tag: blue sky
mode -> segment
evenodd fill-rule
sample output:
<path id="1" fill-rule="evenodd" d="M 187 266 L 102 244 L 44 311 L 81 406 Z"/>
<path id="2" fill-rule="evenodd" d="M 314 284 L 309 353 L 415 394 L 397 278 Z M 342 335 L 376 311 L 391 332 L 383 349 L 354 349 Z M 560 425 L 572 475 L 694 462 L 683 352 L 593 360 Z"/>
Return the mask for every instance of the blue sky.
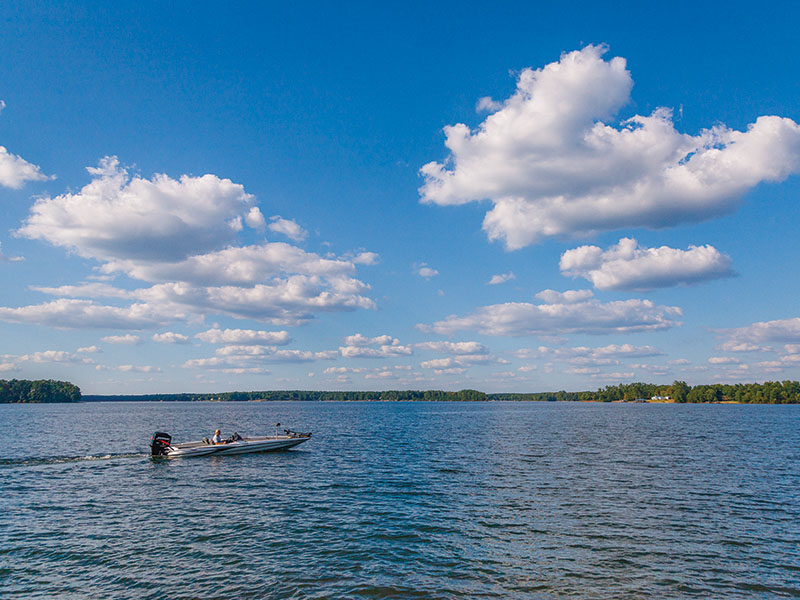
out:
<path id="1" fill-rule="evenodd" d="M 580 390 L 629 381 L 709 383 L 800 378 L 799 240 L 800 104 L 796 4 L 674 3 L 667 8 L 625 2 L 610 9 L 598 5 L 422 3 L 270 4 L 32 2 L 1 5 L 0 120 L 0 378 L 68 378 L 89 394 L 270 389 L 480 389 L 486 391 Z"/>

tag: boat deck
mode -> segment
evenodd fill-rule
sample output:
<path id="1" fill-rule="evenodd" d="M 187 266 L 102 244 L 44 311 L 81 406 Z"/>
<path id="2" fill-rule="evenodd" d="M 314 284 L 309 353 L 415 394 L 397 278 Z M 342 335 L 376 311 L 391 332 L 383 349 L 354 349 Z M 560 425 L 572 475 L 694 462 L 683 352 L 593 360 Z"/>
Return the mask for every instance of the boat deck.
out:
<path id="1" fill-rule="evenodd" d="M 254 443 L 276 441 L 285 441 L 297 439 L 305 439 L 311 436 L 297 436 L 280 435 L 278 436 L 248 437 L 243 437 L 238 441 L 219 444 L 209 444 L 202 441 L 193 441 L 176 444 L 171 444 L 172 448 L 181 449 L 188 449 L 212 446 L 230 446 L 245 443 Z"/>

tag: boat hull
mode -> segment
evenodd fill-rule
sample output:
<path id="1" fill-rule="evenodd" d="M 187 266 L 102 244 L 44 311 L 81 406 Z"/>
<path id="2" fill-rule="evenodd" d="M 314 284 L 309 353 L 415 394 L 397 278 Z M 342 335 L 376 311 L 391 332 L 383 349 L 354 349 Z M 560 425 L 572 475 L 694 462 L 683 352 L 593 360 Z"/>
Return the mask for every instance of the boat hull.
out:
<path id="1" fill-rule="evenodd" d="M 273 436 L 260 438 L 245 438 L 238 441 L 225 444 L 212 445 L 201 442 L 189 442 L 171 446 L 163 456 L 167 458 L 186 458 L 190 457 L 231 455 L 284 450 L 294 447 L 308 440 L 311 436 Z"/>

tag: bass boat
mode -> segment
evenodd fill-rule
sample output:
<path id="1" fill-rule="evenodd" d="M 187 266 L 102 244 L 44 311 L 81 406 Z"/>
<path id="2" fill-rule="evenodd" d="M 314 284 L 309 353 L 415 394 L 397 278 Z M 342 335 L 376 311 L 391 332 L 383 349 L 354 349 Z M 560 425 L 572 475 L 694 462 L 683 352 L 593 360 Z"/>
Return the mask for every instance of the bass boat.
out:
<path id="1" fill-rule="evenodd" d="M 284 434 L 271 436 L 245 437 L 235 434 L 222 443 L 214 444 L 207 439 L 176 444 L 172 444 L 172 438 L 169 434 L 161 432 L 154 433 L 151 439 L 151 456 L 156 457 L 176 458 L 183 457 L 210 456 L 241 454 L 289 449 L 310 439 L 312 433 L 300 433 L 289 430 L 284 430 Z"/>

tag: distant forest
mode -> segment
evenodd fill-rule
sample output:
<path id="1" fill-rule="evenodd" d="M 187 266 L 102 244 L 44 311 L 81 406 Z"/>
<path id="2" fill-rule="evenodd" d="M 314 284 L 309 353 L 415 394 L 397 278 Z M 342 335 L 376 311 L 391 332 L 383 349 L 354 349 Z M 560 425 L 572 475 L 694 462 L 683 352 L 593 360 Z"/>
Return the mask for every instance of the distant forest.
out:
<path id="1" fill-rule="evenodd" d="M 0 380 L 0 403 L 51 403 L 80 402 L 82 398 L 80 388 L 69 382 L 50 380 Z"/>
<path id="2" fill-rule="evenodd" d="M 484 401 L 493 399 L 488 394 L 474 390 L 463 390 L 456 392 L 430 390 L 428 391 L 382 391 L 368 392 L 310 391 L 267 391 L 233 392 L 202 394 L 156 394 L 132 396 L 96 395 L 83 396 L 83 401 L 278 401 Z"/>
<path id="3" fill-rule="evenodd" d="M 84 396 L 84 401 L 344 401 L 586 401 L 605 402 L 649 399 L 655 396 L 668 397 L 676 403 L 701 403 L 724 402 L 783 404 L 800 403 L 800 384 L 796 381 L 771 382 L 747 384 L 721 384 L 690 386 L 681 380 L 668 385 L 636 383 L 607 386 L 596 391 L 570 392 L 563 391 L 538 393 L 498 393 L 488 394 L 470 389 L 452 392 L 434 390 L 424 391 L 365 391 L 361 392 L 327 391 L 270 391 L 232 392 L 209 394 L 158 394 L 134 396 Z"/>
<path id="4" fill-rule="evenodd" d="M 596 391 L 570 392 L 565 391 L 529 394 L 490 394 L 488 400 L 587 401 L 605 402 L 620 401 L 632 401 L 657 397 L 666 397 L 677 403 L 706 403 L 729 402 L 760 404 L 800 404 L 800 382 L 788 381 L 744 384 L 719 384 L 690 386 L 682 381 L 675 381 L 670 385 L 661 385 L 642 383 L 635 383 L 607 386 Z"/>
<path id="5" fill-rule="evenodd" d="M 800 404 L 800 383 L 796 381 L 771 382 L 747 384 L 722 384 L 690 386 L 681 380 L 668 385 L 636 383 L 607 386 L 596 391 L 527 393 L 499 393 L 489 394 L 469 389 L 453 392 L 435 390 L 421 391 L 401 391 L 397 390 L 368 392 L 322 391 L 263 391 L 196 394 L 100 395 L 82 395 L 78 387 L 68 382 L 48 380 L 29 381 L 23 380 L 0 380 L 0 403 L 92 402 L 107 401 L 356 401 L 593 401 L 597 402 L 630 401 L 663 397 L 678 403 L 701 403 L 728 402 L 770 404 Z"/>

